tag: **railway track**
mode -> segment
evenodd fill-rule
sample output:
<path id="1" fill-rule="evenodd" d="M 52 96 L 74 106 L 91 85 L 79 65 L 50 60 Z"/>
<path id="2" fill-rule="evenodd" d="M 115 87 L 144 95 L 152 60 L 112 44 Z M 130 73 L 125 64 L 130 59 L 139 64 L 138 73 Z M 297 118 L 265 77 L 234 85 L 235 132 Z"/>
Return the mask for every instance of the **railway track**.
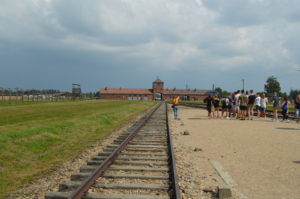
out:
<path id="1" fill-rule="evenodd" d="M 166 103 L 161 103 L 137 122 L 125 132 L 124 132 L 101 152 L 80 168 L 80 172 L 73 174 L 70 181 L 61 183 L 58 192 L 47 193 L 44 199 L 77 199 L 81 198 L 88 199 L 180 199 L 180 194 L 179 189 L 172 143 L 169 130 L 167 107 Z"/>

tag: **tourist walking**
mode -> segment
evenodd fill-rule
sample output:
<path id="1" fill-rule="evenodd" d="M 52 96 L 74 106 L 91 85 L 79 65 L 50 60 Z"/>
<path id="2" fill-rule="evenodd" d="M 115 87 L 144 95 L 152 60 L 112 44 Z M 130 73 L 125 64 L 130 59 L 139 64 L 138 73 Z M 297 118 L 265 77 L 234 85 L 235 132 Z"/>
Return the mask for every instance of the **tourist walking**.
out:
<path id="1" fill-rule="evenodd" d="M 284 99 L 282 105 L 282 110 L 283 120 L 281 121 L 288 121 L 289 106 L 290 102 L 288 101 L 287 97 L 284 97 Z"/>
<path id="2" fill-rule="evenodd" d="M 174 119 L 178 119 L 178 112 L 179 100 L 179 96 L 174 96 L 172 100 L 172 106 L 174 114 Z"/>
<path id="3" fill-rule="evenodd" d="M 279 97 L 277 96 L 277 92 L 274 92 L 273 101 L 272 99 L 273 107 L 273 112 L 274 116 L 273 121 L 276 121 L 274 122 L 278 121 L 278 116 L 279 102 Z"/>
<path id="4" fill-rule="evenodd" d="M 258 119 L 260 117 L 261 103 L 261 98 L 259 93 L 258 94 L 257 92 L 255 101 L 256 107 L 256 111 Z"/>
<path id="5" fill-rule="evenodd" d="M 261 110 L 261 116 L 265 118 L 266 118 L 266 113 L 268 105 L 268 100 L 263 92 L 260 102 Z"/>
<path id="6" fill-rule="evenodd" d="M 241 92 L 241 96 L 240 94 L 239 99 L 238 101 L 240 105 L 240 120 L 245 120 L 247 112 L 248 98 L 245 93 L 243 89 Z"/>
<path id="7" fill-rule="evenodd" d="M 248 97 L 248 106 L 247 104 L 248 110 L 248 119 L 253 120 L 253 115 L 254 115 L 253 111 L 253 107 L 255 102 L 256 97 L 253 92 L 253 90 L 250 90 L 250 93 Z"/>
<path id="8" fill-rule="evenodd" d="M 297 119 L 297 123 L 299 123 L 300 111 L 300 95 L 297 95 L 296 99 L 295 100 L 295 115 Z"/>

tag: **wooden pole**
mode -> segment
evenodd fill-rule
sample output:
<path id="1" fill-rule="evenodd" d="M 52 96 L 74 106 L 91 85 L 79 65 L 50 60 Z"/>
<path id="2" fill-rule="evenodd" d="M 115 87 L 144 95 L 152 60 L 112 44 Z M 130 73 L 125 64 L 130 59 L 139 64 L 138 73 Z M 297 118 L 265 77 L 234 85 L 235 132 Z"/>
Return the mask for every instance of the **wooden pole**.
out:
<path id="1" fill-rule="evenodd" d="M 4 89 L 5 88 L 1 87 L 1 96 L 2 96 L 1 100 L 2 98 L 1 102 L 3 102 L 4 98 L 3 91 L 4 93 Z"/>
<path id="2" fill-rule="evenodd" d="M 11 89 L 9 87 L 8 91 L 9 89 L 9 104 L 11 104 Z"/>

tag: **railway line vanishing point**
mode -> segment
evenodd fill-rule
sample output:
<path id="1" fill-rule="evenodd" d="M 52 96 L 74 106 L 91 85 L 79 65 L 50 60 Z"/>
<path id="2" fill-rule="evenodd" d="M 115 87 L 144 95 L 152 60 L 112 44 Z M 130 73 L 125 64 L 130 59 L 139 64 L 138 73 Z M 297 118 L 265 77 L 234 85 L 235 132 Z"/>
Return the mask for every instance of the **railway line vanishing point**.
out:
<path id="1" fill-rule="evenodd" d="M 77 199 L 81 198 L 88 199 L 169 199 L 179 199 L 180 195 L 174 155 L 171 136 L 170 137 L 167 109 L 166 103 L 161 103 L 137 122 L 133 126 L 123 133 L 100 153 L 80 168 L 80 172 L 73 174 L 70 181 L 61 183 L 59 187 L 59 192 L 46 193 L 45 199 Z"/>

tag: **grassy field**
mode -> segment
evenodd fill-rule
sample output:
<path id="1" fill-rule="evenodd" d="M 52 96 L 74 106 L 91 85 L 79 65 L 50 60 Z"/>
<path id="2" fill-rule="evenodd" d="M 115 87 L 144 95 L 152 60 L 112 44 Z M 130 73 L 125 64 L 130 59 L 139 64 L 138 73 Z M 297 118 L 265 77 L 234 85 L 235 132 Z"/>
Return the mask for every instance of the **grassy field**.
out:
<path id="1" fill-rule="evenodd" d="M 48 172 L 65 159 L 74 157 L 88 146 L 95 142 L 95 139 L 99 139 L 108 134 L 113 130 L 132 119 L 142 112 L 154 105 L 154 102 L 132 101 L 106 101 L 95 100 L 91 101 L 60 102 L 44 103 L 34 103 L 22 105 L 8 105 L 0 106 L 0 194 L 0 198 L 4 198 L 23 184 L 31 181 L 40 175 Z"/>

